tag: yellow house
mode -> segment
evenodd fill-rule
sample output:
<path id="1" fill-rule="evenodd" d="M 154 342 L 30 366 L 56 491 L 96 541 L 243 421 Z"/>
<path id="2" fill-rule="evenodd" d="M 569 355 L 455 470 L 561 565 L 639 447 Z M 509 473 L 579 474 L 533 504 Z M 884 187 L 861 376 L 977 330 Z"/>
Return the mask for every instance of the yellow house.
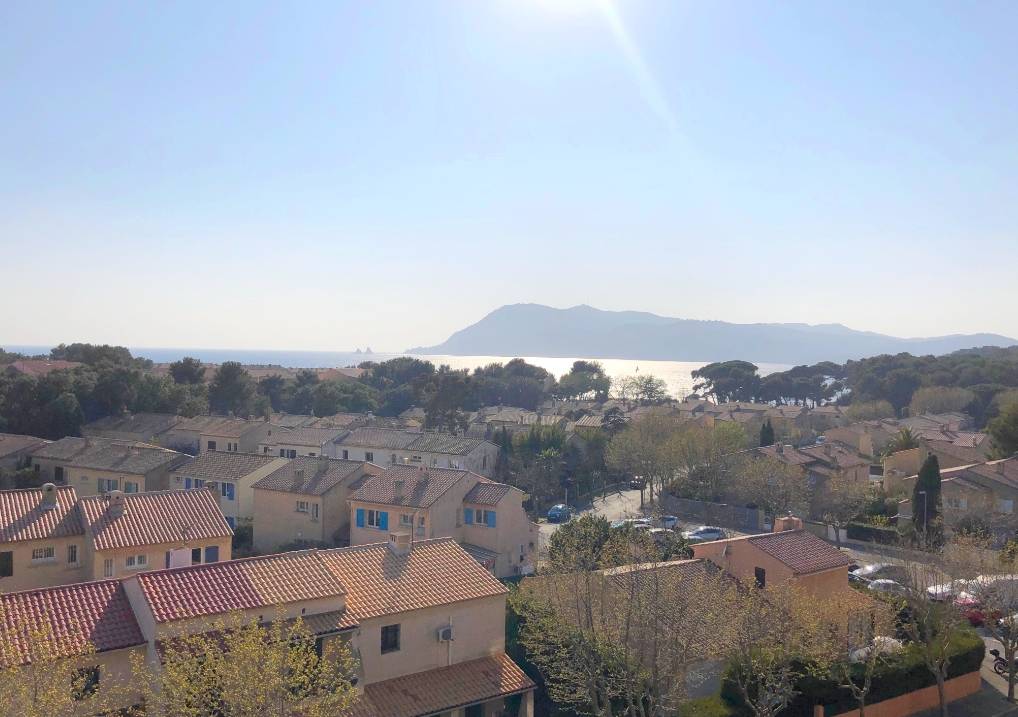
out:
<path id="1" fill-rule="evenodd" d="M 30 463 L 31 453 L 50 442 L 44 439 L 26 435 L 0 433 L 0 476 L 6 471 L 12 472 Z"/>
<path id="2" fill-rule="evenodd" d="M 179 422 L 164 434 L 160 444 L 191 453 L 199 453 L 209 451 L 242 452 L 252 453 L 257 452 L 259 444 L 272 430 L 272 426 L 265 420 L 253 420 L 224 416 L 198 416 Z"/>
<path id="3" fill-rule="evenodd" d="M 528 519 L 522 504 L 526 495 L 517 488 L 491 481 L 470 471 L 438 468 L 397 466 L 387 468 L 381 475 L 367 479 L 349 497 L 351 516 L 350 545 L 378 542 L 378 536 L 397 528 L 408 531 L 414 540 L 443 537 L 453 537 L 483 565 L 500 577 L 527 574 L 533 571 L 538 540 L 538 527 Z"/>
<path id="4" fill-rule="evenodd" d="M 483 476 L 490 476 L 495 469 L 499 448 L 487 440 L 441 433 L 382 428 L 360 427 L 347 432 L 329 445 L 330 456 L 351 460 L 361 460 L 379 465 L 405 465 L 468 470 Z"/>
<path id="5" fill-rule="evenodd" d="M 79 495 L 98 495 L 114 490 L 121 490 L 127 493 L 168 489 L 169 485 L 169 473 L 190 460 L 190 456 L 172 450 L 134 441 L 104 438 L 88 438 L 66 437 L 36 449 L 32 455 L 32 465 L 43 480 L 74 487 Z"/>
<path id="6" fill-rule="evenodd" d="M 289 458 L 295 458 L 299 456 L 312 456 L 331 455 L 330 445 L 338 438 L 348 432 L 345 428 L 304 427 L 287 428 L 274 425 L 259 446 L 259 453 Z"/>
<path id="7" fill-rule="evenodd" d="M 114 491 L 105 495 L 78 499 L 74 487 L 59 487 L 49 482 L 39 489 L 0 491 L 0 592 L 17 591 L 119 576 L 176 565 L 230 560 L 232 535 L 211 491 L 130 494 Z"/>
<path id="8" fill-rule="evenodd" d="M 289 544 L 322 545 L 343 545 L 349 543 L 350 521 L 347 500 L 351 490 L 355 490 L 367 479 L 383 472 L 382 468 L 369 463 L 316 456 L 284 460 L 282 464 L 253 484 L 254 524 L 254 548 L 260 552 L 270 552 Z"/>
<path id="9" fill-rule="evenodd" d="M 220 506 L 231 528 L 237 527 L 238 523 L 249 522 L 254 518 L 254 502 L 253 485 L 260 479 L 285 465 L 288 459 L 254 453 L 239 453 L 212 451 L 203 453 L 171 472 L 169 479 L 169 488 L 180 490 L 199 490 L 207 487 L 217 494 Z"/>

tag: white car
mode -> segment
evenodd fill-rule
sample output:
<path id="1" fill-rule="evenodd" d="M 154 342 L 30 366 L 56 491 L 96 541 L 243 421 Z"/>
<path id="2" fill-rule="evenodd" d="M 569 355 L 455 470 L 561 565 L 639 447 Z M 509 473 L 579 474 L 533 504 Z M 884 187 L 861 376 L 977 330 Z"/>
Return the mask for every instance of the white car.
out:
<path id="1" fill-rule="evenodd" d="M 894 594 L 903 596 L 906 592 L 906 588 L 896 581 L 888 579 L 877 579 L 870 581 L 867 585 L 867 589 L 877 592 Z"/>
<path id="2" fill-rule="evenodd" d="M 660 523 L 662 528 L 670 529 L 674 529 L 678 527 L 679 523 L 679 519 L 677 516 L 669 515 L 664 515 L 660 517 Z"/>
<path id="3" fill-rule="evenodd" d="M 725 539 L 727 536 L 722 528 L 715 526 L 700 526 L 692 530 L 683 532 L 682 535 L 687 541 L 696 543 L 703 542 L 711 542 Z"/>
<path id="4" fill-rule="evenodd" d="M 650 518 L 640 517 L 642 518 L 629 518 L 616 520 L 611 523 L 610 527 L 614 529 L 628 527 L 639 530 L 650 529 L 652 526 Z"/>
<path id="5" fill-rule="evenodd" d="M 951 582 L 931 586 L 927 588 L 927 593 L 930 599 L 939 602 L 944 602 L 952 600 L 961 594 L 971 589 L 971 581 L 965 580 L 956 580 Z"/>
<path id="6" fill-rule="evenodd" d="M 851 662 L 864 662 L 874 650 L 879 654 L 893 654 L 899 652 L 903 649 L 903 642 L 895 638 L 887 636 L 876 636 L 873 640 L 872 644 L 866 647 L 857 649 L 851 652 L 850 657 Z"/>

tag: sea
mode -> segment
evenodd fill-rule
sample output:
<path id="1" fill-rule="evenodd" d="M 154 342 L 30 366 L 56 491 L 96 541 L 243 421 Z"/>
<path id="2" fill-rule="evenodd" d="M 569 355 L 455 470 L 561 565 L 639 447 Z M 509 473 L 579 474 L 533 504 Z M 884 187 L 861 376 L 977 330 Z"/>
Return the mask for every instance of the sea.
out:
<path id="1" fill-rule="evenodd" d="M 381 361 L 412 354 L 352 352 L 268 350 L 175 348 L 129 347 L 133 355 L 146 358 L 158 363 L 172 362 L 188 355 L 210 363 L 235 361 L 248 365 L 275 365 L 293 368 L 315 368 L 356 366 L 365 361 Z M 574 361 L 582 359 L 601 362 L 610 378 L 650 374 L 665 381 L 670 395 L 680 399 L 693 392 L 692 372 L 704 366 L 706 362 L 618 359 L 609 359 L 594 357 L 548 357 L 520 356 L 527 362 L 541 367 L 558 377 L 568 372 Z M 447 365 L 454 369 L 469 369 L 494 363 L 505 363 L 517 357 L 503 356 L 415 355 L 436 365 Z M 51 347 L 8 345 L 3 349 L 33 355 L 48 354 Z M 761 375 L 787 370 L 791 365 L 772 363 L 757 363 Z"/>

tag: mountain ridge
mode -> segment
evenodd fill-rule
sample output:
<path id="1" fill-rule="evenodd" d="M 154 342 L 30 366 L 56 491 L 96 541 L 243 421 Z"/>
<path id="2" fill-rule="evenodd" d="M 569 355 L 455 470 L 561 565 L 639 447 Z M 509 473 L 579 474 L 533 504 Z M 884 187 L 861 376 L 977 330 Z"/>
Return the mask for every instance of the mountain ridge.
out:
<path id="1" fill-rule="evenodd" d="M 827 360 L 838 362 L 886 353 L 941 354 L 980 346 L 1006 346 L 1018 344 L 1018 340 L 997 334 L 984 333 L 905 338 L 852 329 L 839 323 L 812 324 L 800 323 L 761 323 L 743 324 L 714 320 L 672 318 L 641 311 L 606 311 L 583 304 L 564 309 L 529 303 L 500 306 L 477 322 L 453 333 L 447 340 L 434 346 L 410 348 L 407 353 L 423 354 L 570 357 L 649 360 L 716 361 L 750 356 L 753 361 L 793 364 L 814 363 Z"/>

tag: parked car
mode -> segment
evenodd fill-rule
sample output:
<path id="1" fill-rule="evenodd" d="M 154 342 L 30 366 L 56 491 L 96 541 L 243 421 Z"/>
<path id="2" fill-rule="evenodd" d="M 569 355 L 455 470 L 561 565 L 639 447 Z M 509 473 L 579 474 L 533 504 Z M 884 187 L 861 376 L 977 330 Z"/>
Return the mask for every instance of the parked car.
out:
<path id="1" fill-rule="evenodd" d="M 715 526 L 699 526 L 692 530 L 683 532 L 682 536 L 689 542 L 695 543 L 722 540 L 727 537 L 725 532 L 722 528 Z"/>
<path id="2" fill-rule="evenodd" d="M 609 526 L 614 529 L 629 527 L 635 529 L 648 529 L 652 527 L 651 519 L 644 517 L 639 518 L 632 518 L 620 519 L 613 521 Z"/>
<path id="3" fill-rule="evenodd" d="M 669 515 L 662 515 L 659 520 L 662 528 L 671 529 L 673 530 L 678 527 L 679 523 L 679 519 L 677 516 Z"/>
<path id="4" fill-rule="evenodd" d="M 647 533 L 654 539 L 656 543 L 664 543 L 674 534 L 673 530 L 666 528 L 651 527 L 647 529 Z"/>
<path id="5" fill-rule="evenodd" d="M 960 594 L 968 591 L 971 585 L 970 581 L 964 580 L 957 580 L 946 583 L 934 585 L 927 588 L 927 594 L 932 601 L 945 602 L 956 598 Z"/>
<path id="6" fill-rule="evenodd" d="M 559 523 L 568 521 L 572 516 L 572 509 L 568 506 L 564 504 L 556 504 L 549 509 L 547 515 L 548 522 Z"/>
<path id="7" fill-rule="evenodd" d="M 903 566 L 889 563 L 875 563 L 862 566 L 853 571 L 856 575 L 870 580 L 885 579 L 891 580 L 900 584 L 905 584 L 909 582 L 907 570 Z"/>
<path id="8" fill-rule="evenodd" d="M 645 486 L 646 482 L 643 478 L 639 476 L 635 476 L 629 481 L 629 485 L 631 489 L 638 489 L 642 490 Z"/>
<path id="9" fill-rule="evenodd" d="M 859 575 L 853 571 L 848 572 L 848 579 L 850 584 L 855 584 L 861 586 L 867 586 L 871 581 L 867 578 L 865 576 Z"/>
<path id="10" fill-rule="evenodd" d="M 988 617 L 984 609 L 982 601 L 975 595 L 967 592 L 961 592 L 954 598 L 953 603 L 955 606 L 973 627 L 979 627 L 983 625 Z M 999 618 L 1000 614 L 995 614 L 988 616 L 994 619 Z"/>
<path id="11" fill-rule="evenodd" d="M 870 581 L 867 585 L 868 589 L 875 592 L 903 595 L 906 593 L 906 588 L 902 585 L 894 580 L 883 578 L 879 578 Z"/>

